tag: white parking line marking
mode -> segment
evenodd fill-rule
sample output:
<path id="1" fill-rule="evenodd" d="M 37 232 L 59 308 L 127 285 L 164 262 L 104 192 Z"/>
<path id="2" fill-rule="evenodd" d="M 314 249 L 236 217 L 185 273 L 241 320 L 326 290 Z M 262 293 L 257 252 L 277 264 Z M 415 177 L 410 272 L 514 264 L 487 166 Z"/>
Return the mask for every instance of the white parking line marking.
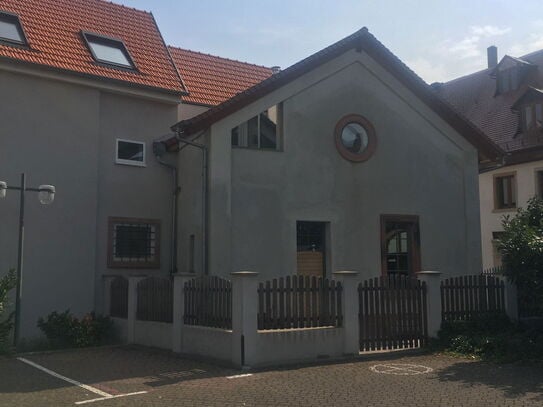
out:
<path id="1" fill-rule="evenodd" d="M 228 379 L 234 379 L 246 377 L 248 377 L 254 375 L 250 373 L 246 374 L 242 374 L 230 376 L 225 377 Z"/>
<path id="2" fill-rule="evenodd" d="M 87 385 L 59 374 L 46 368 L 27 359 L 20 357 L 16 358 L 24 363 L 34 367 L 50 375 L 65 381 L 99 395 L 105 397 L 112 397 L 112 395 L 91 386 Z"/>
<path id="3" fill-rule="evenodd" d="M 52 376 L 77 386 L 101 396 L 103 396 L 99 398 L 93 399 L 76 402 L 74 403 L 77 405 L 95 402 L 109 399 L 129 396 L 148 393 L 146 391 L 142 391 L 130 393 L 114 395 L 107 393 L 96 388 L 82 383 L 59 374 L 27 359 L 18 356 L 18 360 L 42 371 Z"/>
<path id="4" fill-rule="evenodd" d="M 148 392 L 146 391 L 139 391 L 141 392 L 136 392 L 111 396 L 104 397 L 93 399 L 76 402 L 74 403 L 77 405 L 92 403 L 98 401 L 108 400 L 110 399 L 123 397 L 141 394 L 145 394 Z"/>

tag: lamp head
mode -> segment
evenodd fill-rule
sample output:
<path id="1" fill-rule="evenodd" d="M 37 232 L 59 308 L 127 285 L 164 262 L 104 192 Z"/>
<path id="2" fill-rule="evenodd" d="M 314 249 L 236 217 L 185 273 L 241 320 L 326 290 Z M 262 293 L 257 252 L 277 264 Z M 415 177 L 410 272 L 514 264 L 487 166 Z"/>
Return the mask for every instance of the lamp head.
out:
<path id="1" fill-rule="evenodd" d="M 39 189 L 38 198 L 41 204 L 47 205 L 52 203 L 54 200 L 56 190 L 54 186 L 50 185 L 40 185 L 38 189 Z"/>

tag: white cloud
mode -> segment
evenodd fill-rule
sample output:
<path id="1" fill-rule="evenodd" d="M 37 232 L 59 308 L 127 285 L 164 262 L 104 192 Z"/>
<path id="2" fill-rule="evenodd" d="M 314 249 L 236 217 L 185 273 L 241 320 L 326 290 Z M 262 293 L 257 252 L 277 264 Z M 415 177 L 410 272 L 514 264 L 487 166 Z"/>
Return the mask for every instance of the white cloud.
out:
<path id="1" fill-rule="evenodd" d="M 518 43 L 511 46 L 508 51 L 508 54 L 511 54 L 513 56 L 521 56 L 528 53 L 543 49 L 543 34 L 530 34 L 527 41 L 522 43 Z"/>
<path id="2" fill-rule="evenodd" d="M 471 37 L 466 37 L 460 41 L 455 42 L 448 40 L 443 43 L 441 47 L 441 53 L 449 55 L 454 54 L 455 58 L 464 59 L 479 57 L 481 54 L 479 47 L 480 36 L 469 36 Z"/>
<path id="3" fill-rule="evenodd" d="M 412 60 L 405 61 L 407 65 L 416 73 L 428 83 L 438 82 L 443 81 L 449 76 L 445 67 L 442 63 L 437 64 L 423 57 L 419 57 Z"/>
<path id="4" fill-rule="evenodd" d="M 483 26 L 472 26 L 470 27 L 472 34 L 483 37 L 491 37 L 503 35 L 512 31 L 510 27 L 500 28 L 496 26 L 490 25 L 485 25 Z"/>

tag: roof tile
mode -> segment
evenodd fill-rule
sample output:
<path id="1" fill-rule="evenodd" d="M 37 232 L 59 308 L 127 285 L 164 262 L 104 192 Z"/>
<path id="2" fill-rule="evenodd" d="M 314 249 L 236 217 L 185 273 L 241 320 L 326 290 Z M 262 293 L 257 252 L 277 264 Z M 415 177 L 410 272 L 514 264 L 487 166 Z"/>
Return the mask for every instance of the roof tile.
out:
<path id="1" fill-rule="evenodd" d="M 18 48 L 0 44 L 0 56 L 59 69 L 106 78 L 178 93 L 185 91 L 181 80 L 151 13 L 138 10 L 102 0 L 1 0 L 0 11 L 7 11 L 18 15 L 26 35 L 30 48 Z M 82 30 L 121 39 L 125 44 L 135 63 L 138 71 L 123 70 L 96 64 L 81 35 Z"/>
<path id="2" fill-rule="evenodd" d="M 215 106 L 258 83 L 272 75 L 272 69 L 266 67 L 233 60 L 170 46 L 169 47 L 171 54 L 182 76 L 190 95 L 182 97 L 183 102 L 211 106 Z"/>

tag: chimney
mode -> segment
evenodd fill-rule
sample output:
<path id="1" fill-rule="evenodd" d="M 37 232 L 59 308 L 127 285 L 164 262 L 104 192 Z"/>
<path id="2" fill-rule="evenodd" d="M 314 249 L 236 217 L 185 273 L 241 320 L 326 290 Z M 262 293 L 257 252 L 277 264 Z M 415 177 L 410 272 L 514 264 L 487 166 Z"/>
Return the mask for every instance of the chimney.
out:
<path id="1" fill-rule="evenodd" d="M 488 68 L 492 68 L 496 67 L 498 62 L 497 51 L 497 47 L 493 45 L 487 48 L 487 52 Z"/>
<path id="2" fill-rule="evenodd" d="M 279 73 L 281 70 L 280 66 L 273 66 L 272 68 L 271 66 L 272 73 L 275 74 Z"/>

